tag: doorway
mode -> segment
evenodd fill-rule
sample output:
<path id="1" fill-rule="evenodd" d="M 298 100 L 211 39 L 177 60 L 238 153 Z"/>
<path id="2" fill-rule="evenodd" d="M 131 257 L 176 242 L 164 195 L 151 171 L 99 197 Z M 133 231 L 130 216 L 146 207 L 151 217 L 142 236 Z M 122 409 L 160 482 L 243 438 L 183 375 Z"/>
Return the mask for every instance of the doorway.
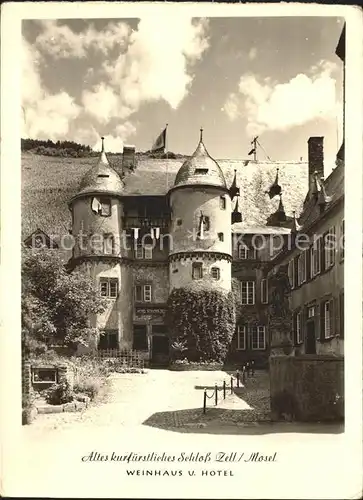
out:
<path id="1" fill-rule="evenodd" d="M 306 354 L 316 354 L 316 348 L 315 327 L 315 321 L 311 320 L 313 321 L 308 321 L 306 324 L 306 344 L 305 348 L 306 350 Z"/>
<path id="2" fill-rule="evenodd" d="M 145 324 L 144 324 L 134 324 L 133 327 L 133 350 L 140 351 L 148 351 L 147 327 Z"/>
<path id="3" fill-rule="evenodd" d="M 165 328 L 164 325 L 152 325 L 151 358 L 152 364 L 160 366 L 167 366 L 169 363 L 169 340 L 168 336 L 164 332 Z"/>

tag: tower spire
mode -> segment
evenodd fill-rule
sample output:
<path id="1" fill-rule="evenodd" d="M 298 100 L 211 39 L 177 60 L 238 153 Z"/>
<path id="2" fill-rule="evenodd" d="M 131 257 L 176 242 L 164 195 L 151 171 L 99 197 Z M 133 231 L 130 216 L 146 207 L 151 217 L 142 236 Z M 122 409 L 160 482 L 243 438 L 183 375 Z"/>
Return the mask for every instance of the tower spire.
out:
<path id="1" fill-rule="evenodd" d="M 101 152 L 98 164 L 103 164 L 109 166 L 109 164 L 105 151 L 104 139 L 105 139 L 102 135 L 101 140 Z"/>
<path id="2" fill-rule="evenodd" d="M 204 141 L 203 140 L 203 127 L 201 127 L 200 130 L 200 142 Z"/>

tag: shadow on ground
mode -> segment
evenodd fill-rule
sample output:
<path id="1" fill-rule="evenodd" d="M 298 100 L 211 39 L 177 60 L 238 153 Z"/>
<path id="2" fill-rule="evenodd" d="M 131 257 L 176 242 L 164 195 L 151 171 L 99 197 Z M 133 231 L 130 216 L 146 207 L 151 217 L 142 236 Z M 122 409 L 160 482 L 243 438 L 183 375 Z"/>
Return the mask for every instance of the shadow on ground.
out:
<path id="1" fill-rule="evenodd" d="M 155 413 L 142 423 L 143 425 L 175 432 L 184 433 L 229 434 L 232 435 L 236 434 L 257 435 L 280 433 L 306 433 L 329 434 L 338 434 L 344 432 L 344 424 L 330 423 L 309 423 L 285 422 L 254 422 L 242 423 L 245 414 L 251 410 L 234 410 L 219 408 L 208 408 L 205 415 L 200 407 L 194 409 L 160 412 Z"/>

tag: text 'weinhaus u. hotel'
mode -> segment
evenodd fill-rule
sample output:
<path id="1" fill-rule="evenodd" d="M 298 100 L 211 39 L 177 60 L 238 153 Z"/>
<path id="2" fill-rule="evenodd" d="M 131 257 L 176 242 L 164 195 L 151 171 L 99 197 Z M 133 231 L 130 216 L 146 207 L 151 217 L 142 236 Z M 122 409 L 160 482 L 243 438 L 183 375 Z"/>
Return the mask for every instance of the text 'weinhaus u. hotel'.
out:
<path id="1" fill-rule="evenodd" d="M 169 354 L 169 338 L 164 319 L 168 295 L 172 289 L 200 279 L 237 293 L 237 327 L 229 353 L 230 361 L 238 363 L 248 359 L 257 361 L 268 358 L 271 340 L 268 327 L 269 277 L 282 266 L 287 267 L 291 288 L 289 302 L 292 313 L 291 337 L 297 353 L 343 353 L 344 331 L 343 246 L 327 251 L 323 245 L 308 245 L 303 250 L 269 243 L 298 232 L 323 237 L 327 234 L 335 234 L 338 239 L 344 237 L 344 141 L 334 161 L 329 176 L 324 175 L 323 137 L 307 137 L 307 161 L 278 162 L 251 160 L 214 160 L 208 152 L 208 131 L 196 131 L 196 149 L 190 157 L 158 159 L 135 154 L 135 147 L 125 147 L 121 158 L 106 156 L 107 144 L 103 145 L 100 157 L 90 169 L 81 162 L 64 192 L 71 193 L 66 203 L 59 204 L 62 189 L 56 189 L 58 172 L 54 172 L 53 202 L 47 197 L 44 207 L 45 213 L 55 207 L 51 220 L 33 219 L 27 234 L 56 234 L 59 220 L 68 220 L 76 243 L 68 262 L 69 269 L 82 269 L 92 276 L 108 304 L 107 310 L 94 320 L 103 332 L 94 348 L 103 349 L 128 348 L 143 352 L 150 361 Z M 345 31 L 335 51 L 344 64 Z M 98 248 L 86 243 L 94 235 L 101 235 L 104 241 Z M 86 236 L 82 245 L 77 243 L 77 238 L 81 233 Z M 81 174 L 78 184 L 73 179 Z M 162 148 L 165 132 L 160 138 Z M 40 193 L 37 204 L 42 203 Z"/>

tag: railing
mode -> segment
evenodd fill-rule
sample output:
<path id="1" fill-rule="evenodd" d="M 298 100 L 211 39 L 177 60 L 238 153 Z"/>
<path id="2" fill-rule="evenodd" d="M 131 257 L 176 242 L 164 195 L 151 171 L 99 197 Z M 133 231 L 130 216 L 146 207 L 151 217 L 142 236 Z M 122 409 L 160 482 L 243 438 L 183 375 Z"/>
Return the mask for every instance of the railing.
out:
<path id="1" fill-rule="evenodd" d="M 97 357 L 102 358 L 115 358 L 120 359 L 121 363 L 122 363 L 129 367 L 144 368 L 144 360 L 138 351 L 131 350 L 111 349 L 101 349 L 96 352 Z"/>
<path id="2" fill-rule="evenodd" d="M 255 376 L 255 372 L 254 361 L 248 362 L 242 366 L 242 373 L 238 369 L 236 372 L 236 388 L 240 388 L 240 383 L 245 384 L 246 380 L 246 377 Z M 216 382 L 213 392 L 209 395 L 206 388 L 204 389 L 203 400 L 203 414 L 206 414 L 207 402 L 208 399 L 214 399 L 215 406 L 219 405 L 218 404 L 218 386 Z M 223 400 L 227 399 L 226 398 L 227 390 L 227 384 L 224 379 L 222 387 L 223 395 Z M 230 394 L 233 394 L 234 388 L 234 378 L 235 377 L 231 376 L 229 386 Z"/>
<path id="3" fill-rule="evenodd" d="M 147 217 L 131 216 L 129 217 L 124 215 L 123 220 L 123 224 L 125 229 L 138 228 L 147 229 L 153 227 L 153 228 L 158 227 L 162 229 L 168 229 L 170 222 L 170 218 L 166 217 Z"/>

